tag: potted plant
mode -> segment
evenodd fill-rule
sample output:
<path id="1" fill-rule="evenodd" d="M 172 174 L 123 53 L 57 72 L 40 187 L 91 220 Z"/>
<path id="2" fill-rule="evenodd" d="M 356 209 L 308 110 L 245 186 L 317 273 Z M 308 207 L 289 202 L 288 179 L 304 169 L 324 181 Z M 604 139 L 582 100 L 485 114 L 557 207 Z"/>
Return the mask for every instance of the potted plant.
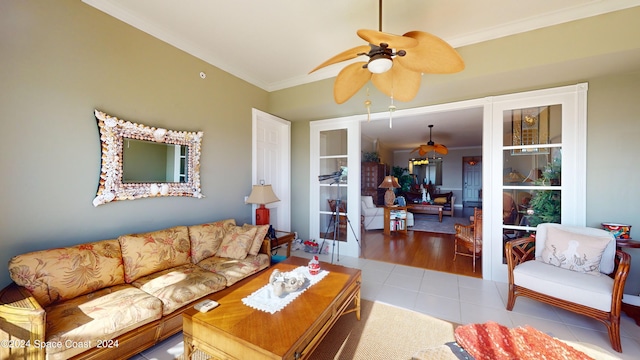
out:
<path id="1" fill-rule="evenodd" d="M 399 166 L 392 166 L 392 175 L 398 179 L 398 182 L 401 187 L 399 191 L 406 192 L 410 191 L 411 184 L 413 180 L 412 176 L 408 174 L 408 168 L 403 168 Z"/>
<path id="2" fill-rule="evenodd" d="M 534 194 L 530 202 L 530 206 L 533 213 L 529 219 L 530 226 L 536 226 L 541 223 L 561 223 L 561 192 L 558 190 L 537 190 Z M 556 186 L 560 185 L 561 177 L 561 163 L 559 159 L 555 160 L 546 165 L 541 178 L 536 181 L 536 185 L 548 186 L 551 185 Z"/>
<path id="3" fill-rule="evenodd" d="M 362 157 L 362 162 L 373 162 L 378 163 L 380 160 L 378 152 L 363 152 Z"/>

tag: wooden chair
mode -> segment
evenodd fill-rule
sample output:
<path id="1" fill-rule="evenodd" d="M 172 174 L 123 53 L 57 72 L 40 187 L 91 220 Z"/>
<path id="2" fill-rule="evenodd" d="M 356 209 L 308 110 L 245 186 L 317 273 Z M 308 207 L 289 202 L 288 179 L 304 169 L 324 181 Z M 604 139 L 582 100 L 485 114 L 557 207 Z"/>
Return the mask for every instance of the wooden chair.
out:
<path id="1" fill-rule="evenodd" d="M 512 311 L 517 296 L 523 296 L 573 312 L 593 318 L 605 324 L 612 347 L 615 351 L 622 352 L 620 333 L 620 316 L 623 292 L 630 265 L 630 256 L 624 252 L 616 249 L 616 242 L 612 235 L 601 229 L 582 227 L 573 227 L 556 224 L 540 224 L 537 228 L 536 236 L 512 240 L 506 243 L 505 252 L 507 257 L 509 290 L 508 295 L 507 310 Z M 546 263 L 542 259 L 543 250 L 552 235 L 546 236 L 552 226 L 574 234 L 576 238 L 610 236 L 611 240 L 607 245 L 602 255 L 598 269 L 600 276 L 568 269 Z"/>
<path id="2" fill-rule="evenodd" d="M 482 209 L 474 208 L 473 223 L 469 225 L 454 224 L 455 233 L 454 254 L 454 262 L 457 255 L 468 256 L 473 257 L 473 270 L 475 273 L 476 259 L 481 256 L 482 248 Z M 462 252 L 458 251 L 458 246 L 463 246 L 467 251 Z"/>

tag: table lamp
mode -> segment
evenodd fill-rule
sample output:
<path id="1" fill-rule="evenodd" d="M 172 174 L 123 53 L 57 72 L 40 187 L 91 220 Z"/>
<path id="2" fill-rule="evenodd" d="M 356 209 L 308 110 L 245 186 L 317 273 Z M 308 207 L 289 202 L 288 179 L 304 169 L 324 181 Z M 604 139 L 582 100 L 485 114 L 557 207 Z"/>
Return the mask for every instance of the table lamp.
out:
<path id="1" fill-rule="evenodd" d="M 384 195 L 385 205 L 388 206 L 393 206 L 395 199 L 395 194 L 393 191 L 394 188 L 401 188 L 395 177 L 387 175 L 379 186 L 379 188 L 386 188 L 387 190 Z"/>
<path id="2" fill-rule="evenodd" d="M 265 207 L 265 204 L 271 203 L 275 202 L 280 201 L 274 193 L 271 185 L 253 185 L 252 191 L 247 199 L 246 203 L 257 204 L 261 205 L 256 209 L 256 225 L 268 225 L 270 221 L 269 209 Z"/>

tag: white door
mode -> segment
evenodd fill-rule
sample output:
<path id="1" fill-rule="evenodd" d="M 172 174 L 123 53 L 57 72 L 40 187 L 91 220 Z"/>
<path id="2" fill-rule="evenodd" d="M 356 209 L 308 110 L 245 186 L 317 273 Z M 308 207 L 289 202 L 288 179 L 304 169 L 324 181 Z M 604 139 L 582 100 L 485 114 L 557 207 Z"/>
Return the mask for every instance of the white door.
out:
<path id="1" fill-rule="evenodd" d="M 339 119 L 310 122 L 310 237 L 317 240 L 320 244 L 329 245 L 329 255 L 323 260 L 339 261 L 340 256 L 359 257 L 361 252 L 360 233 L 360 118 L 344 118 Z M 332 211 L 332 207 L 338 210 L 337 214 Z"/>
<path id="2" fill-rule="evenodd" d="M 463 170 L 464 174 L 464 182 L 463 201 L 463 205 L 465 201 L 476 202 L 480 200 L 480 192 L 482 188 L 482 162 L 480 161 L 472 165 L 471 165 L 466 162 L 465 161 Z"/>
<path id="3" fill-rule="evenodd" d="M 493 145 L 482 149 L 486 169 L 492 169 L 484 174 L 485 187 L 483 197 L 483 212 L 485 224 L 483 228 L 483 239 L 492 239 L 483 243 L 483 277 L 498 281 L 507 281 L 507 271 L 504 250 L 505 242 L 534 231 L 538 223 L 553 222 L 577 226 L 585 226 L 586 218 L 585 207 L 586 183 L 586 119 L 587 83 L 562 87 L 494 97 L 485 108 L 485 128 L 492 130 L 484 132 L 484 143 Z"/>
<path id="4" fill-rule="evenodd" d="M 260 184 L 264 181 L 266 185 L 272 185 L 273 191 L 280 201 L 265 205 L 270 211 L 270 223 L 276 230 L 291 231 L 291 194 L 290 190 L 291 168 L 291 156 L 290 152 L 291 134 L 290 122 L 253 108 L 252 113 L 252 154 L 253 162 L 252 173 L 253 185 Z M 255 223 L 255 210 L 258 205 L 254 205 L 252 213 L 253 222 Z"/>

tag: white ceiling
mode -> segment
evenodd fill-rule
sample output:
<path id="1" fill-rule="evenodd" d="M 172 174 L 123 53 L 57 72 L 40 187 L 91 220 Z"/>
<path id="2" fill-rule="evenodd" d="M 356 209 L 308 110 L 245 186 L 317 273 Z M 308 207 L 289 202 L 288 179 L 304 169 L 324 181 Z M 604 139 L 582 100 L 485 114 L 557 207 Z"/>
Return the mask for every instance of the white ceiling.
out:
<path id="1" fill-rule="evenodd" d="M 364 43 L 356 34 L 357 29 L 378 29 L 378 0 L 232 0 L 82 0 L 90 5 L 258 87 L 270 92 L 335 76 L 345 64 L 336 64 L 309 75 L 309 71 L 333 55 Z M 574 20 L 640 5 L 640 0 L 547 0 L 525 1 L 503 0 L 388 0 L 383 3 L 382 30 L 389 33 L 402 34 L 412 30 L 427 31 L 442 38 L 453 46 L 458 47 Z M 460 112 L 431 115 L 426 124 L 434 123 L 433 140 L 451 147 L 480 145 L 481 122 L 476 121 L 482 110 L 465 110 Z M 363 127 L 363 133 L 393 148 L 401 143 L 407 148 L 427 141 L 428 129 L 422 116 L 419 126 L 410 121 L 398 121 L 391 132 L 386 121 L 372 122 Z M 446 129 L 437 126 L 444 121 L 437 116 L 449 117 Z"/>

